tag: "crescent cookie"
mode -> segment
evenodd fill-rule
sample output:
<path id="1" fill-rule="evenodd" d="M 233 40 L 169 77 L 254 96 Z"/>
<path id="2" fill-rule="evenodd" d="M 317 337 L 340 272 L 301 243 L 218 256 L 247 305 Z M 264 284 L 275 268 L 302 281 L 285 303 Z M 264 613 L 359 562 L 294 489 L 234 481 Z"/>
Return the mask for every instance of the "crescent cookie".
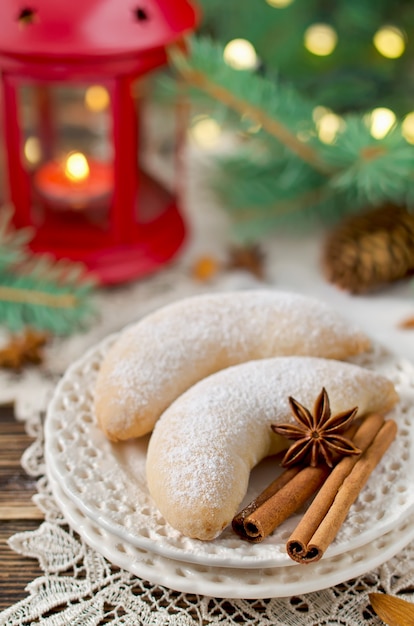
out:
<path id="1" fill-rule="evenodd" d="M 151 431 L 162 412 L 181 394 L 196 382 L 217 371 L 233 365 L 251 360 L 288 355 L 306 355 L 342 359 L 367 350 L 371 344 L 368 338 L 322 302 L 305 296 L 268 289 L 209 294 L 187 298 L 157 310 L 123 332 L 104 358 L 98 375 L 94 398 L 97 421 L 108 438 L 115 441 L 141 436 Z"/>
<path id="2" fill-rule="evenodd" d="M 273 433 L 271 423 L 293 421 L 287 397 L 292 396 L 303 405 L 312 407 L 323 386 L 327 389 L 333 414 L 358 406 L 358 415 L 376 412 L 383 414 L 394 406 L 398 398 L 392 382 L 378 374 L 353 364 L 319 358 L 291 356 L 254 361 L 234 366 L 214 374 L 196 384 L 175 401 L 159 419 L 150 438 L 146 466 L 148 487 L 155 504 L 169 524 L 184 535 L 203 540 L 213 540 L 229 524 L 238 510 L 247 491 L 250 471 L 261 459 L 286 447 L 286 440 Z"/>

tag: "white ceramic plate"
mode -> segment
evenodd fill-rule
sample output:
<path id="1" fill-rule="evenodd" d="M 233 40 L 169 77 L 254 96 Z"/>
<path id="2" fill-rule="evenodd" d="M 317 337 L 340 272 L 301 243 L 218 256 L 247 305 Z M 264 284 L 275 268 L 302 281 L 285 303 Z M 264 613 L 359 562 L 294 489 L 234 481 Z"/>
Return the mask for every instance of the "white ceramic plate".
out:
<path id="1" fill-rule="evenodd" d="M 49 471 L 49 478 L 55 498 L 70 526 L 77 531 L 87 544 L 114 564 L 151 583 L 181 592 L 228 599 L 235 598 L 254 599 L 292 596 L 321 590 L 359 576 L 379 566 L 405 547 L 414 537 L 414 515 L 408 516 L 392 530 L 364 546 L 330 558 L 326 558 L 314 564 L 248 569 L 208 566 L 171 559 L 135 546 L 104 529 L 83 513 L 63 491 Z"/>
<path id="2" fill-rule="evenodd" d="M 70 367 L 57 387 L 49 407 L 45 427 L 47 464 L 66 495 L 87 516 L 101 528 L 131 545 L 168 558 L 190 563 L 237 568 L 287 567 L 294 565 L 285 552 L 286 540 L 297 523 L 300 516 L 293 516 L 278 528 L 273 535 L 260 544 L 251 544 L 240 539 L 228 528 L 215 541 L 203 542 L 185 537 L 168 525 L 152 503 L 146 486 L 145 469 L 147 438 L 119 444 L 110 443 L 96 425 L 92 400 L 95 379 L 103 356 L 115 337 L 111 336 L 87 353 Z M 390 376 L 402 399 L 391 415 L 397 421 L 399 428 L 397 439 L 374 471 L 324 558 L 343 554 L 373 541 L 401 523 L 414 509 L 414 491 L 411 486 L 414 466 L 414 369 L 412 365 L 379 349 L 369 356 L 353 360 Z M 253 471 L 245 503 L 254 498 L 274 477 L 279 470 L 274 463 L 267 461 Z"/>

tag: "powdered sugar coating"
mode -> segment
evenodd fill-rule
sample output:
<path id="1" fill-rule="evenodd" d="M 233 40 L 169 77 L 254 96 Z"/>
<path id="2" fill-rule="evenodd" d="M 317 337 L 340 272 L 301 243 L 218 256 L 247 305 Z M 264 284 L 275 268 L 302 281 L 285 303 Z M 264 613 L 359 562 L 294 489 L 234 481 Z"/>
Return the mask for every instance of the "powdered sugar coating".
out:
<path id="1" fill-rule="evenodd" d="M 157 423 L 150 440 L 147 458 L 147 476 L 149 491 L 160 511 L 171 525 L 185 535 L 201 539 L 213 539 L 228 525 L 246 493 L 250 471 L 261 459 L 285 445 L 285 441 L 273 433 L 269 424 L 293 420 L 287 399 L 291 395 L 311 409 L 322 387 L 327 389 L 333 413 L 359 406 L 359 415 L 377 411 L 385 412 L 393 407 L 398 398 L 391 381 L 376 373 L 352 364 L 320 358 L 291 356 L 254 361 L 234 366 L 212 375 L 196 384 L 179 398 L 166 410 Z"/>
<path id="2" fill-rule="evenodd" d="M 342 359 L 369 349 L 370 342 L 367 338 L 328 306 L 318 300 L 297 294 L 268 289 L 247 291 L 209 294 L 184 299 L 160 309 L 124 331 L 104 360 L 98 378 L 95 393 L 95 408 L 99 423 L 110 439 L 116 440 L 139 436 L 151 431 L 157 419 L 175 398 L 199 380 L 221 369 L 250 360 L 297 354 Z"/>

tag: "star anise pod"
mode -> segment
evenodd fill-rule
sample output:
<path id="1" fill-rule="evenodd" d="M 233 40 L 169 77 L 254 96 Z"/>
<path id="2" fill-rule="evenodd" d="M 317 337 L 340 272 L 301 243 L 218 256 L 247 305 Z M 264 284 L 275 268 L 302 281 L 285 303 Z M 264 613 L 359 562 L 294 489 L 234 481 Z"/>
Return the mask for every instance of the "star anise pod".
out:
<path id="1" fill-rule="evenodd" d="M 310 457 L 309 464 L 313 467 L 317 466 L 321 457 L 329 467 L 333 466 L 334 456 L 344 456 L 357 454 L 361 452 L 350 440 L 339 433 L 348 427 L 356 415 L 358 406 L 333 416 L 331 414 L 329 398 L 326 390 L 324 387 L 315 402 L 313 414 L 293 398 L 289 397 L 290 408 L 297 424 L 272 424 L 271 427 L 274 432 L 287 438 L 295 441 L 288 450 L 282 461 L 283 467 L 290 467 Z"/>
<path id="2" fill-rule="evenodd" d="M 414 327 L 414 316 L 410 316 L 399 323 L 398 327 L 401 329 L 413 329 Z"/>
<path id="3" fill-rule="evenodd" d="M 17 371 L 21 369 L 26 364 L 40 364 L 43 360 L 43 354 L 42 349 L 48 339 L 48 334 L 34 329 L 26 328 L 22 335 L 12 336 L 9 341 L 4 347 L 0 349 L 0 367 L 11 369 Z"/>
<path id="4" fill-rule="evenodd" d="M 248 271 L 260 280 L 264 280 L 265 276 L 265 257 L 260 247 L 257 245 L 245 246 L 235 246 L 230 249 L 229 254 L 229 262 L 228 260 L 227 268 L 231 270 L 236 269 L 243 269 Z"/>

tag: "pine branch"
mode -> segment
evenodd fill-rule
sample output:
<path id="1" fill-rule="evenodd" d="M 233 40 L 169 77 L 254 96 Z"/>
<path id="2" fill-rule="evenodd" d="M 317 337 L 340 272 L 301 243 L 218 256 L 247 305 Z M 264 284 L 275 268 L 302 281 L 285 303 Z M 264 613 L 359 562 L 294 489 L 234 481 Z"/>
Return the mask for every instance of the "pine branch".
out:
<path id="1" fill-rule="evenodd" d="M 338 112 L 369 110 L 378 106 L 387 106 L 401 116 L 412 110 L 414 83 L 412 68 L 412 43 L 414 27 L 414 12 L 412 3 L 402 0 L 391 3 L 386 0 L 345 0 L 327 3 L 322 0 L 296 0 L 283 8 L 272 7 L 270 2 L 251 0 L 199 0 L 202 10 L 202 22 L 198 30 L 198 35 L 207 35 L 224 44 L 237 37 L 245 38 L 253 44 L 267 74 L 276 73 L 284 81 L 289 81 L 302 95 L 312 99 Z M 407 39 L 407 52 L 397 59 L 390 60 L 375 54 L 372 44 L 373 33 L 385 24 L 394 24 L 405 32 Z M 321 21 L 330 24 L 338 34 L 338 44 L 331 55 L 317 58 L 304 47 L 304 33 L 309 25 Z"/>
<path id="2" fill-rule="evenodd" d="M 0 272 L 9 266 L 17 264 L 23 261 L 27 256 L 26 246 L 33 236 L 33 232 L 31 228 L 27 228 L 16 230 L 12 225 L 12 221 L 13 210 L 11 206 L 5 206 L 0 208 Z"/>
<path id="3" fill-rule="evenodd" d="M 70 283 L 60 285 L 53 282 L 48 282 L 44 275 L 42 279 L 34 277 L 30 274 L 25 275 L 10 273 L 0 273 L 0 320 L 13 331 L 18 331 L 27 326 L 49 331 L 57 335 L 66 335 L 85 327 L 91 322 L 95 314 L 94 308 L 90 302 L 89 289 L 84 285 L 80 288 Z"/>
<path id="4" fill-rule="evenodd" d="M 59 335 L 66 335 L 87 326 L 96 315 L 91 297 L 96 286 L 96 281 L 88 275 L 83 265 L 66 260 L 56 261 L 46 255 L 33 255 L 27 246 L 32 234 L 30 229 L 16 230 L 11 224 L 12 211 L 9 209 L 0 211 L 0 321 L 13 331 L 19 331 L 27 325 Z"/>
<path id="5" fill-rule="evenodd" d="M 312 193 L 315 188 L 322 189 L 327 183 L 327 178 L 313 171 L 307 164 L 295 159 L 290 159 L 288 154 L 270 154 L 264 157 L 256 152 L 253 145 L 248 142 L 246 146 L 238 150 L 236 154 L 217 158 L 217 172 L 212 176 L 211 185 L 228 205 L 230 211 L 234 208 L 242 210 L 248 207 L 258 210 L 273 206 L 275 211 L 279 212 L 277 208 L 280 202 L 295 200 L 298 195 L 298 190 L 301 195 Z M 230 178 L 234 181 L 238 180 L 240 184 L 227 185 Z"/>
<path id="6" fill-rule="evenodd" d="M 343 197 L 329 189 L 326 185 L 305 191 L 289 198 L 279 199 L 271 205 L 263 207 L 247 206 L 237 209 L 233 229 L 235 237 L 244 245 L 250 245 L 256 243 L 259 239 L 277 229 L 300 231 L 308 230 L 318 226 L 323 222 L 325 224 L 337 219 L 339 215 L 343 215 L 346 211 L 346 206 Z M 335 208 L 334 217 L 332 209 L 333 204 Z"/>
<path id="7" fill-rule="evenodd" d="M 298 224 L 299 219 L 331 221 L 346 213 L 389 202 L 409 206 L 414 204 L 414 147 L 406 142 L 398 125 L 382 139 L 375 139 L 372 135 L 368 122 L 363 114 L 344 116 L 343 128 L 331 144 L 324 144 L 319 140 L 312 116 L 314 105 L 308 102 L 292 89 L 263 75 L 231 69 L 223 60 L 223 48 L 218 44 L 204 39 L 193 39 L 188 57 L 175 49 L 171 51 L 172 60 L 181 78 L 188 82 L 191 97 L 196 89 L 198 104 L 200 94 L 204 94 L 206 102 L 216 103 L 212 114 L 217 115 L 217 105 L 233 113 L 233 124 L 242 132 L 246 114 L 256 124 L 261 125 L 261 132 L 247 141 L 237 154 L 217 157 L 217 164 L 210 182 L 225 208 L 233 217 L 236 231 L 251 239 L 289 222 L 290 217 Z M 300 140 L 301 133 L 306 135 L 307 141 Z"/>
<path id="8" fill-rule="evenodd" d="M 323 161 L 317 151 L 309 144 L 298 139 L 294 125 L 297 118 L 293 116 L 295 110 L 305 108 L 296 94 L 286 87 L 264 80 L 257 74 L 235 70 L 223 62 L 223 47 L 207 40 L 193 39 L 190 59 L 177 48 L 171 47 L 169 52 L 172 63 L 183 78 L 191 85 L 240 115 L 249 117 L 253 123 L 257 124 L 302 160 L 321 173 L 328 173 L 332 170 L 327 163 Z M 306 116 L 301 119 L 309 119 L 309 126 L 313 127 L 311 108 L 306 106 Z"/>
<path id="9" fill-rule="evenodd" d="M 26 304 L 30 306 L 33 305 L 49 307 L 60 309 L 75 308 L 77 301 L 74 295 L 65 293 L 54 294 L 39 290 L 19 287 L 19 289 L 2 284 L 0 287 L 0 300 L 6 301 L 12 303 Z M 7 282 L 5 278 L 3 282 Z"/>
<path id="10" fill-rule="evenodd" d="M 349 116 L 345 118 L 346 128 L 344 132 L 338 136 L 337 141 L 327 149 L 331 163 L 337 167 L 337 173 L 331 178 L 330 185 L 333 189 L 346 192 L 350 202 L 354 200 L 361 204 L 377 206 L 388 201 L 405 205 L 410 204 L 410 190 L 414 182 L 414 147 L 408 144 L 402 136 L 398 125 L 381 140 L 377 140 L 372 137 L 364 120 L 355 116 Z"/>

